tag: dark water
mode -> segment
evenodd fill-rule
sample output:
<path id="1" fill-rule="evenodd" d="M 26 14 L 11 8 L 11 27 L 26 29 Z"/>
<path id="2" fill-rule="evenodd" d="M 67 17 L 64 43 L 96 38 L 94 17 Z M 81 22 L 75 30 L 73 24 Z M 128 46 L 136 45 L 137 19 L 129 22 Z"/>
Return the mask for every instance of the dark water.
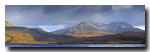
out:
<path id="1" fill-rule="evenodd" d="M 145 44 L 5 44 L 5 47 L 145 47 Z"/>

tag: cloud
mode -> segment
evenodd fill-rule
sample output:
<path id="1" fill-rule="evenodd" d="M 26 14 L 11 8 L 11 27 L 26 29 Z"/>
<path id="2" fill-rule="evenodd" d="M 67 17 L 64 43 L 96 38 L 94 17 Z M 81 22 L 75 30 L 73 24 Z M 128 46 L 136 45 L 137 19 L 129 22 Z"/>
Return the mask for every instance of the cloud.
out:
<path id="1" fill-rule="evenodd" d="M 38 27 L 42 28 L 44 31 L 51 32 L 56 30 L 65 28 L 66 25 L 39 25 Z"/>
<path id="2" fill-rule="evenodd" d="M 135 26 L 133 27 L 138 28 L 144 30 L 145 30 L 145 25 L 141 25 L 139 26 Z"/>
<path id="3" fill-rule="evenodd" d="M 110 5 L 85 5 L 79 8 L 79 9 L 75 11 L 75 14 L 80 15 L 87 15 L 88 14 L 89 15 L 97 14 L 101 14 L 105 15 L 103 14 L 108 13 L 112 10 L 112 6 Z"/>
<path id="4" fill-rule="evenodd" d="M 112 9 L 117 11 L 118 10 L 125 9 L 129 9 L 133 8 L 133 5 L 114 5 L 113 4 Z"/>
<path id="5" fill-rule="evenodd" d="M 9 21 L 15 25 L 58 25 L 63 24 L 72 25 L 70 26 L 76 25 L 81 22 L 84 21 L 91 21 L 98 22 L 109 23 L 113 21 L 118 20 L 122 21 L 127 22 L 133 25 L 145 25 L 145 6 L 141 5 L 131 5 L 127 6 L 121 5 L 117 6 L 111 5 L 6 5 L 5 8 L 5 19 Z M 117 9 L 117 13 L 116 11 Z"/>
<path id="6" fill-rule="evenodd" d="M 77 5 L 46 5 L 42 6 L 44 8 L 43 12 L 47 14 L 48 13 L 54 13 L 64 11 L 78 7 Z"/>

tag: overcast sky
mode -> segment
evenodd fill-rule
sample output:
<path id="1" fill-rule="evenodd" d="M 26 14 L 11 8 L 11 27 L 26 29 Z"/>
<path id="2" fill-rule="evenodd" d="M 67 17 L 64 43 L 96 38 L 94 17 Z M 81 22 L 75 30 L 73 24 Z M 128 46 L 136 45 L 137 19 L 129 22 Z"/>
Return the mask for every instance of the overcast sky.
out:
<path id="1" fill-rule="evenodd" d="M 145 5 L 5 5 L 5 20 L 7 20 L 15 25 L 47 25 L 69 25 L 73 26 L 79 24 L 80 22 L 87 21 L 100 22 L 108 24 L 109 23 L 118 20 L 129 23 L 134 26 L 139 26 L 144 25 L 145 27 Z"/>

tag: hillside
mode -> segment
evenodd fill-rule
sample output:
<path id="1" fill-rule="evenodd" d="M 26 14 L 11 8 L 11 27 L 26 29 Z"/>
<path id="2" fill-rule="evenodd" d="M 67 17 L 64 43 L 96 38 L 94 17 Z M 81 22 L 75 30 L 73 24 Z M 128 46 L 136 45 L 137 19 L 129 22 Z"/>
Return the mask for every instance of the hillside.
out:
<path id="1" fill-rule="evenodd" d="M 144 38 L 145 36 L 145 32 L 138 32 L 128 31 L 121 33 L 114 33 L 107 31 L 103 31 L 106 30 L 107 30 L 108 27 L 105 26 L 108 26 L 102 23 L 85 22 L 83 22 L 81 23 L 76 26 L 72 27 L 57 31 L 59 33 L 52 33 L 46 32 L 40 28 L 27 26 L 5 26 L 5 43 L 15 43 L 32 44 L 41 44 L 58 43 L 73 43 L 71 44 L 78 43 L 98 43 L 102 44 L 111 43 L 140 43 L 142 42 L 143 43 L 145 42 Z M 6 24 L 12 24 L 6 21 L 5 25 Z M 65 34 L 62 33 L 67 33 Z M 133 28 L 132 26 L 131 28 Z"/>
<path id="2" fill-rule="evenodd" d="M 39 44 L 43 43 L 41 44 L 46 43 L 46 44 L 49 43 L 56 43 L 60 41 L 60 40 L 64 41 L 63 40 L 76 38 L 77 37 L 69 36 L 71 35 L 59 34 L 55 34 L 47 32 L 46 32 L 40 28 L 36 27 L 26 26 L 22 25 L 18 26 L 19 25 L 15 26 L 10 23 L 11 22 L 5 21 L 5 43 L 22 43 L 35 44 Z"/>
<path id="3" fill-rule="evenodd" d="M 115 34 L 110 32 L 104 31 L 99 31 L 87 30 L 79 30 L 79 31 L 72 34 L 67 34 L 65 35 L 70 35 L 76 37 L 80 37 L 80 38 L 84 37 L 88 37 L 101 36 L 113 34 Z"/>
<path id="4" fill-rule="evenodd" d="M 76 26 L 67 28 L 54 31 L 53 33 L 64 34 L 68 34 L 66 33 L 70 34 L 73 34 L 81 31 L 82 30 L 96 30 L 94 31 L 102 30 L 96 26 L 91 22 L 82 22 Z"/>
<path id="5" fill-rule="evenodd" d="M 116 33 L 120 33 L 128 31 L 139 32 L 145 32 L 143 30 L 136 28 L 134 28 L 131 24 L 120 21 L 115 21 L 113 22 L 109 24 L 108 23 L 108 27 L 106 31 L 108 31 Z"/>
<path id="6" fill-rule="evenodd" d="M 96 26 L 94 22 L 82 22 L 76 26 L 72 27 L 59 30 L 53 32 L 51 33 L 62 34 L 71 35 L 75 37 L 81 37 L 79 38 L 83 37 L 87 37 L 100 36 L 112 34 L 114 34 L 114 33 L 106 31 L 102 31 L 105 29 L 102 29 Z M 98 25 L 100 25 L 99 23 Z"/>
<path id="7" fill-rule="evenodd" d="M 5 26 L 15 26 L 13 24 L 6 20 L 5 21 Z"/>
<path id="8" fill-rule="evenodd" d="M 143 30 L 136 28 L 135 28 L 130 24 L 120 21 L 115 21 L 109 24 L 105 24 L 98 22 L 82 22 L 75 26 L 68 28 L 57 30 L 51 33 L 65 34 L 74 34 L 79 32 L 85 30 L 86 33 L 86 30 L 97 31 L 104 31 L 110 33 L 120 33 L 128 31 L 141 32 L 145 32 Z"/>
<path id="9" fill-rule="evenodd" d="M 5 40 L 6 42 L 10 40 L 8 39 L 12 39 L 12 42 L 9 43 L 30 43 L 28 42 L 32 43 L 37 42 L 39 43 L 44 42 L 54 42 L 52 43 L 56 42 L 55 43 L 60 40 L 63 40 L 75 38 L 73 36 L 61 34 L 57 34 L 49 33 L 39 29 L 29 28 L 17 27 L 13 26 L 11 27 L 5 27 L 5 38 L 6 36 Z M 13 38 L 10 38 L 11 37 Z"/>
<path id="10" fill-rule="evenodd" d="M 133 32 L 127 31 L 129 32 L 125 32 L 117 34 L 116 34 L 106 41 L 109 42 L 115 42 L 128 43 L 141 43 L 145 36 L 145 32 Z"/>
<path id="11" fill-rule="evenodd" d="M 123 44 L 126 43 L 142 43 L 140 42 L 145 43 L 144 41 L 146 40 L 143 40 L 145 36 L 145 33 L 143 32 L 131 32 L 127 31 L 129 32 L 118 33 L 120 34 L 105 35 L 103 36 L 89 37 L 85 37 L 79 40 L 81 41 L 82 39 L 82 42 L 89 41 L 89 42 L 98 43 L 106 43 L 110 44 L 123 43 Z"/>

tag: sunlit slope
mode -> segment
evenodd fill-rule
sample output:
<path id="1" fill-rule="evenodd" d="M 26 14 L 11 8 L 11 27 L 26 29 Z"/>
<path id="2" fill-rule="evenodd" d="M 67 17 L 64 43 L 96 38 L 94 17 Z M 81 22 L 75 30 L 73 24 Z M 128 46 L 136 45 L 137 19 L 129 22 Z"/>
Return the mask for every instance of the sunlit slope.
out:
<path id="1" fill-rule="evenodd" d="M 79 38 L 83 37 L 87 37 L 100 36 L 112 34 L 115 34 L 110 32 L 105 31 L 101 31 L 104 29 L 98 27 L 92 22 L 81 22 L 81 23 L 73 27 L 62 29 L 58 30 L 52 33 L 62 34 L 71 35 L 75 37 L 81 37 Z M 99 23 L 99 25 L 100 25 L 100 24 Z M 102 23 L 102 25 L 103 25 L 103 24 Z"/>
<path id="2" fill-rule="evenodd" d="M 6 30 L 5 35 L 6 36 L 7 36 L 6 39 L 9 40 L 7 38 L 9 37 L 13 37 L 12 41 L 13 39 L 12 43 L 17 43 L 21 42 L 24 43 L 31 42 L 32 44 L 32 40 L 34 44 L 34 41 L 43 42 L 56 42 L 60 40 L 63 40 L 75 38 L 73 36 L 61 34 L 55 34 L 43 31 L 43 30 L 31 28 L 16 27 L 5 27 L 5 32 Z"/>
<path id="3" fill-rule="evenodd" d="M 34 44 L 47 43 L 57 43 L 55 41 L 51 41 L 47 40 L 46 42 L 46 39 L 43 38 L 47 38 L 47 37 L 41 34 L 41 35 L 37 33 L 33 30 L 32 32 L 32 30 L 28 28 L 16 27 L 5 27 L 5 43 L 21 43 Z"/>
<path id="4" fill-rule="evenodd" d="M 14 25 L 6 20 L 5 21 L 5 26 L 14 26 Z"/>
<path id="5" fill-rule="evenodd" d="M 25 27 L 15 26 L 9 22 L 7 21 L 5 21 L 5 42 L 8 43 L 29 43 L 27 44 L 34 43 L 32 44 L 37 43 L 55 43 L 59 41 L 59 40 L 63 40 L 75 38 L 73 36 L 61 34 L 55 34 L 47 32 L 46 32 L 43 30 L 39 28 L 31 28 Z"/>
<path id="6" fill-rule="evenodd" d="M 5 31 L 5 42 L 8 43 L 36 43 L 37 41 L 31 36 L 32 35 L 28 33 L 24 33 L 12 31 Z"/>
<path id="7" fill-rule="evenodd" d="M 75 37 L 81 37 L 79 38 L 84 37 L 88 37 L 101 36 L 115 34 L 110 32 L 104 31 L 100 31 L 88 30 L 79 30 L 73 33 L 74 34 L 69 34 L 69 33 L 66 35 L 71 35 Z"/>

